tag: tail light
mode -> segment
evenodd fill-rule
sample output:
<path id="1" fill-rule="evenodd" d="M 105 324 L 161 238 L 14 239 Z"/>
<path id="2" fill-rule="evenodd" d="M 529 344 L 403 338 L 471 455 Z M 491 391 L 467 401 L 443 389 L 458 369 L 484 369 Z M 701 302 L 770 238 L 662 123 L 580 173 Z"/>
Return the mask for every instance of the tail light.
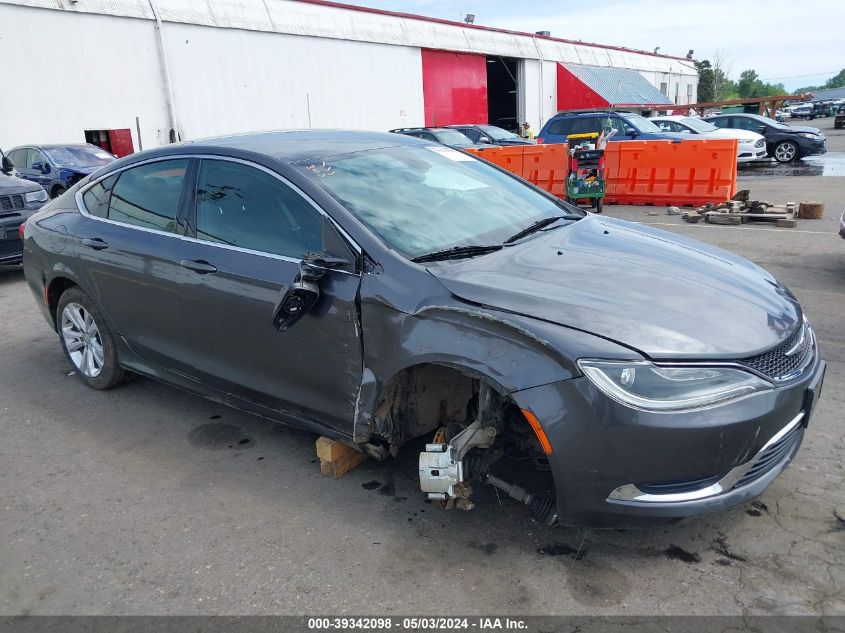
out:
<path id="1" fill-rule="evenodd" d="M 536 144 L 542 144 L 546 141 L 541 137 L 537 137 L 536 140 Z"/>
<path id="2" fill-rule="evenodd" d="M 25 236 L 25 226 L 26 222 L 20 224 L 18 230 L 19 236 L 21 241 L 23 241 Z"/>

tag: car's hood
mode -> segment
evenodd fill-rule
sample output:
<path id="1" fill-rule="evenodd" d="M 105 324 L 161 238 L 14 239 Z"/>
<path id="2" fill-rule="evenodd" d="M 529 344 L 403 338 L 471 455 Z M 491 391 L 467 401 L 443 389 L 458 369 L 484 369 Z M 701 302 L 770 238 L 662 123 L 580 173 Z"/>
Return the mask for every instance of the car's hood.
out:
<path id="1" fill-rule="evenodd" d="M 42 186 L 38 184 L 18 177 L 10 174 L 10 175 L 0 172 L 0 195 L 7 195 L 17 193 L 24 193 L 41 190 Z"/>
<path id="2" fill-rule="evenodd" d="M 530 145 L 534 144 L 534 141 L 525 139 L 508 139 L 506 140 L 497 140 L 495 144 L 504 146 L 507 145 Z"/>
<path id="3" fill-rule="evenodd" d="M 456 296 L 472 302 L 587 331 L 629 346 L 653 358 L 742 358 L 769 349 L 790 335 L 802 318 L 799 305 L 789 291 L 764 270 L 742 258 L 700 242 L 663 231 L 614 219 L 590 216 L 568 226 L 555 228 L 511 247 L 472 259 L 432 263 L 428 269 Z"/>
<path id="4" fill-rule="evenodd" d="M 59 169 L 64 171 L 68 171 L 84 175 L 88 175 L 99 169 L 104 166 L 60 166 Z"/>
<path id="5" fill-rule="evenodd" d="M 795 133 L 812 133 L 818 135 L 823 135 L 820 129 L 815 127 L 807 126 L 802 126 L 788 125 L 788 129 L 780 131 Z"/>

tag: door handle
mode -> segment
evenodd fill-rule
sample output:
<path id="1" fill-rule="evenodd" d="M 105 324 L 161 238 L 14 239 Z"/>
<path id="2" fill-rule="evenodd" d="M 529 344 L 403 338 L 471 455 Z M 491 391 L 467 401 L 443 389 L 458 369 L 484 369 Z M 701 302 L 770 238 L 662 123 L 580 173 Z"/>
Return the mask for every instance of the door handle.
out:
<path id="1" fill-rule="evenodd" d="M 200 274 L 217 273 L 217 267 L 204 260 L 181 260 L 180 264 L 181 266 Z"/>
<path id="2" fill-rule="evenodd" d="M 91 248 L 95 250 L 103 250 L 108 248 L 108 244 L 100 238 L 87 238 L 82 240 L 82 244 L 87 247 Z"/>

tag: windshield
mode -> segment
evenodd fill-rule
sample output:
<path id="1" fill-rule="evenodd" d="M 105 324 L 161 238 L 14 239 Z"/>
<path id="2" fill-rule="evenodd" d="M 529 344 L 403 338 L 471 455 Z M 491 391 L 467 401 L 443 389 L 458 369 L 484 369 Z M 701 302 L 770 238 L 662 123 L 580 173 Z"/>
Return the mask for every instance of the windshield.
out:
<path id="1" fill-rule="evenodd" d="M 495 140 L 521 140 L 520 137 L 513 133 L 499 127 L 482 125 L 478 127 Z"/>
<path id="2" fill-rule="evenodd" d="M 473 145 L 473 142 L 466 136 L 457 130 L 449 129 L 439 129 L 434 132 L 435 136 L 444 144 L 460 146 L 466 146 Z"/>
<path id="3" fill-rule="evenodd" d="M 480 160 L 449 148 L 437 146 L 419 147 L 404 146 L 369 150 L 312 161 L 304 161 L 296 165 L 306 175 L 359 219 L 391 248 L 410 258 L 458 246 L 479 245 L 500 245 L 509 237 L 540 219 L 579 212 L 573 208 L 561 204 Z"/>
<path id="4" fill-rule="evenodd" d="M 663 132 L 654 123 L 639 115 L 635 114 L 625 114 L 620 117 L 636 128 L 640 133 L 651 133 L 662 134 Z"/>
<path id="5" fill-rule="evenodd" d="M 68 146 L 70 147 L 51 148 L 47 148 L 43 150 L 52 162 L 58 166 L 72 168 L 78 168 L 97 167 L 105 165 L 115 160 L 115 157 L 104 150 L 97 147 L 77 146 Z"/>
<path id="6" fill-rule="evenodd" d="M 695 118 L 688 117 L 681 119 L 681 123 L 702 133 L 717 131 L 720 129 L 711 123 Z"/>

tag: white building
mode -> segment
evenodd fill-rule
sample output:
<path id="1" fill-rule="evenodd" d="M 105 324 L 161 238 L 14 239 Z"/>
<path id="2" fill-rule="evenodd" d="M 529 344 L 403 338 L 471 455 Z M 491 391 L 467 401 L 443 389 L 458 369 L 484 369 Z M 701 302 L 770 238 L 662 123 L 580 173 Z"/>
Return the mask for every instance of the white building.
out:
<path id="1" fill-rule="evenodd" d="M 161 145 L 178 135 L 184 139 L 261 129 L 300 128 L 353 128 L 378 130 L 423 125 L 514 120 L 530 122 L 535 131 L 572 95 L 572 81 L 558 81 L 567 64 L 633 70 L 675 103 L 695 103 L 697 74 L 692 60 L 619 48 L 315 0 L 0 0 L 0 53 L 4 91 L 0 104 L 0 146 L 5 148 L 24 143 L 81 142 L 86 139 L 110 145 L 118 153 Z"/>

